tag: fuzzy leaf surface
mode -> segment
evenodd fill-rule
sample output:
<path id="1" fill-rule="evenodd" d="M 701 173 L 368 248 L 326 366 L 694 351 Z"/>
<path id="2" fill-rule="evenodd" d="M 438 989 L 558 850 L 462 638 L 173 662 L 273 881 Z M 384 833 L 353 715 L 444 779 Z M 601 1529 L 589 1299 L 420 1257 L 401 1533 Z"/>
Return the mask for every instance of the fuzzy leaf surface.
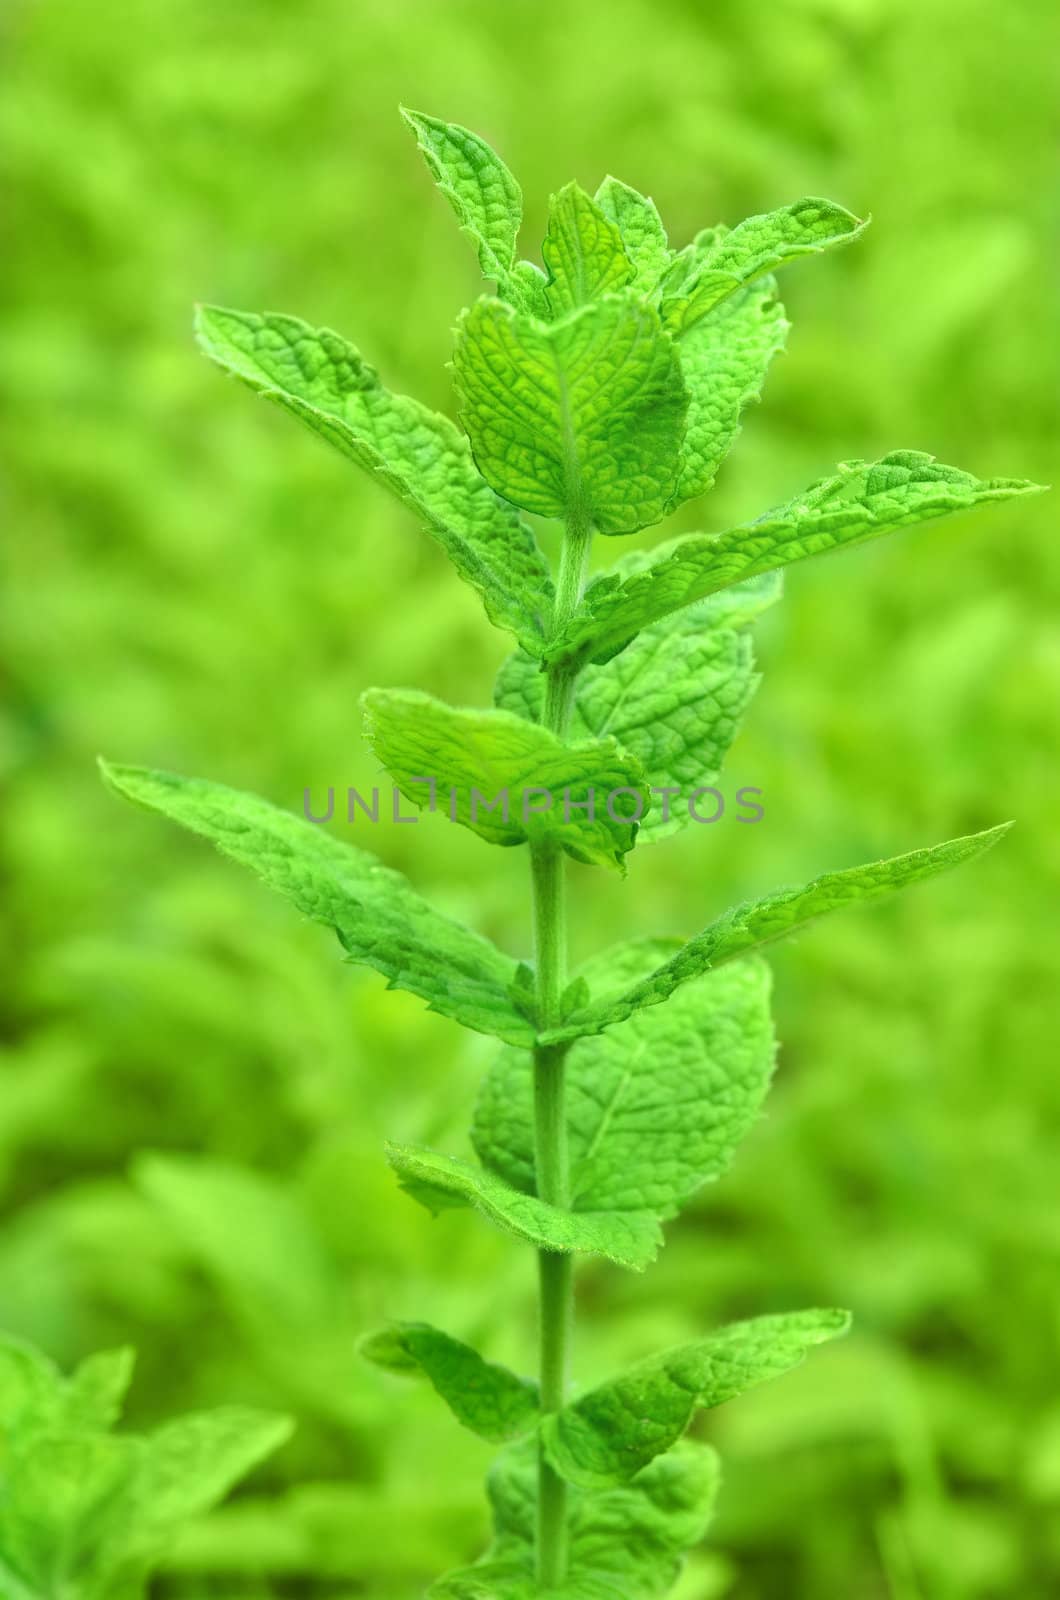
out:
<path id="1" fill-rule="evenodd" d="M 827 200 L 809 197 L 770 213 L 750 217 L 730 230 L 716 230 L 711 247 L 701 253 L 691 279 L 685 278 L 676 294 L 664 295 L 662 306 L 664 322 L 678 330 L 688 327 L 741 287 L 799 257 L 853 241 L 867 225 L 844 208 Z"/>
<path id="2" fill-rule="evenodd" d="M 662 1600 L 677 1578 L 684 1554 L 705 1536 L 713 1513 L 720 1477 L 717 1455 L 707 1446 L 685 1442 L 655 1461 L 630 1484 L 588 1492 L 573 1486 L 569 1497 L 569 1573 L 561 1588 L 547 1591 L 547 1600 Z M 504 1451 L 489 1472 L 488 1485 L 495 1530 L 490 1548 L 478 1563 L 449 1574 L 429 1590 L 432 1600 L 546 1600 L 536 1582 L 534 1566 L 538 1462 L 530 1441 Z"/>
<path id="3" fill-rule="evenodd" d="M 431 908 L 398 873 L 383 866 L 376 857 L 343 842 L 321 829 L 252 795 L 222 785 L 138 767 L 100 763 L 105 780 L 116 792 L 212 841 L 227 856 L 245 866 L 309 918 L 335 930 L 349 960 L 375 968 L 394 987 L 405 989 L 425 1000 L 430 1008 L 473 1029 L 514 1042 L 532 1042 L 532 1028 L 507 993 L 516 976 L 516 964 L 480 936 Z"/>
<path id="4" fill-rule="evenodd" d="M 737 630 L 780 595 L 780 583 L 774 575 L 740 587 L 743 608 L 714 603 L 738 592 L 734 589 L 652 625 L 608 662 L 583 669 L 577 681 L 569 735 L 572 739 L 612 738 L 639 763 L 654 789 L 679 789 L 683 796 L 715 783 L 758 683 L 750 637 Z M 542 718 L 545 680 L 536 659 L 518 650 L 503 663 L 494 689 L 496 705 L 536 723 Z M 691 821 L 688 806 L 658 794 L 641 823 L 637 843 L 652 842 L 679 831 Z"/>
<path id="5" fill-rule="evenodd" d="M 582 1214 L 560 1209 L 517 1190 L 486 1169 L 418 1147 L 393 1145 L 387 1147 L 388 1157 L 404 1189 L 434 1212 L 449 1206 L 470 1205 L 494 1224 L 541 1249 L 557 1252 L 599 1255 L 633 1270 L 641 1270 L 656 1257 L 662 1237 L 656 1220 L 648 1211 L 604 1211 Z"/>
<path id="6" fill-rule="evenodd" d="M 547 653 L 552 657 L 600 658 L 659 618 L 740 581 L 837 548 L 859 544 L 907 526 L 954 512 L 1041 491 L 1038 486 L 1023 480 L 1000 478 L 981 480 L 920 452 L 896 451 L 873 463 L 855 462 L 842 465 L 836 474 L 820 480 L 791 502 L 757 520 L 716 536 L 692 535 L 658 547 L 649 565 L 622 581 L 605 577 L 589 587 L 582 605 Z"/>
<path id="7" fill-rule="evenodd" d="M 453 208 L 461 227 L 474 242 L 483 275 L 504 284 L 514 264 L 517 239 L 522 217 L 522 194 L 515 177 L 486 141 L 466 128 L 403 107 L 402 116 L 414 134 L 432 177 Z"/>
<path id="8" fill-rule="evenodd" d="M 436 808 L 492 844 L 511 846 L 532 840 L 555 839 L 575 860 L 618 868 L 636 840 L 638 823 L 613 819 L 606 800 L 617 789 L 634 791 L 614 798 L 612 808 L 619 819 L 651 804 L 647 781 L 637 762 L 611 738 L 567 742 L 507 711 L 459 710 L 418 691 L 369 690 L 362 698 L 367 739 L 403 794 L 420 807 L 431 804 L 433 791 L 423 778 L 435 779 Z M 591 803 L 592 813 L 574 808 Z M 497 799 L 497 809 L 485 807 Z"/>
<path id="9" fill-rule="evenodd" d="M 381 482 L 418 515 L 463 579 L 479 592 L 491 621 L 513 632 L 529 650 L 539 646 L 552 590 L 548 568 L 531 532 L 513 507 L 498 499 L 475 467 L 466 439 L 450 420 L 408 397 L 390 393 L 353 345 L 328 329 L 315 329 L 295 317 L 199 307 L 196 325 L 200 345 L 214 361 L 264 397 L 280 405 Z"/>
<path id="10" fill-rule="evenodd" d="M 548 228 L 542 247 L 542 255 L 549 273 L 548 302 L 553 316 L 558 317 L 587 304 L 605 294 L 625 288 L 634 271 L 625 250 L 621 230 L 578 184 L 570 183 L 551 199 Z"/>
<path id="11" fill-rule="evenodd" d="M 538 1386 L 503 1367 L 486 1361 L 470 1346 L 423 1322 L 397 1322 L 366 1340 L 360 1346 L 363 1357 L 387 1371 L 399 1375 L 424 1375 L 463 1425 L 487 1441 L 500 1444 L 516 1439 L 535 1425 L 539 1412 Z"/>
<path id="12" fill-rule="evenodd" d="M 479 470 L 497 493 L 532 513 L 589 520 L 603 534 L 629 533 L 659 520 L 665 513 L 675 489 L 687 395 L 673 342 L 663 330 L 657 312 L 630 291 L 607 295 L 549 325 L 493 299 L 482 298 L 462 317 L 453 363 L 464 423 Z"/>
<path id="13" fill-rule="evenodd" d="M 1012 826 L 1007 824 L 877 862 L 822 875 L 801 888 L 786 889 L 729 909 L 646 978 L 617 997 L 575 1014 L 567 1025 L 541 1036 L 550 1043 L 605 1029 L 645 1008 L 666 1001 L 682 984 L 738 956 L 792 934 L 821 916 L 857 903 L 874 900 L 972 860 L 993 846 Z"/>
<path id="14" fill-rule="evenodd" d="M 716 1407 L 764 1381 L 780 1375 L 799 1365 L 810 1348 L 844 1334 L 850 1326 L 849 1312 L 829 1308 L 766 1316 L 728 1326 L 711 1335 L 641 1362 L 619 1377 L 591 1390 L 558 1413 L 543 1418 L 542 1435 L 550 1462 L 567 1479 L 589 1489 L 627 1482 L 680 1439 L 698 1409 Z"/>
<path id="15" fill-rule="evenodd" d="M 740 290 L 682 332 L 677 347 L 690 399 L 675 504 L 709 491 L 721 465 L 739 434 L 743 411 L 748 404 L 759 399 L 771 361 L 784 348 L 789 327 L 771 277 Z"/>
<path id="16" fill-rule="evenodd" d="M 667 1005 L 638 1012 L 604 1034 L 576 1041 L 566 1061 L 566 1092 L 572 1209 L 578 1212 L 648 1209 L 661 1220 L 670 1219 L 702 1184 L 719 1178 L 757 1117 L 773 1073 L 775 1046 L 770 1015 L 770 974 L 765 962 L 752 956 L 685 985 Z M 475 1110 L 473 1138 L 481 1162 L 514 1187 L 535 1193 L 532 1056 L 526 1050 L 506 1049 L 496 1058 L 483 1083 Z M 581 971 L 594 995 L 617 991 L 644 978 L 679 949 L 679 941 L 645 940 L 606 951 Z"/>
<path id="17" fill-rule="evenodd" d="M 654 290 L 668 269 L 671 257 L 666 230 L 654 201 L 614 177 L 609 176 L 603 180 L 595 196 L 598 207 L 619 229 L 627 256 L 633 265 L 636 285 L 645 291 Z"/>

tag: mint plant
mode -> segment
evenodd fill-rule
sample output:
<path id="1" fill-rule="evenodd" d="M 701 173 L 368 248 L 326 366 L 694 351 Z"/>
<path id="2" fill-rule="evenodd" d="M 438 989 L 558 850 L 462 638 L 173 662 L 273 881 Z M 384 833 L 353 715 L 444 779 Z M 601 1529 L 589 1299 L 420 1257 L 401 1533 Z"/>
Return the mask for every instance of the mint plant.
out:
<path id="1" fill-rule="evenodd" d="M 572 1397 L 568 1382 L 575 1260 L 587 1254 L 639 1271 L 657 1255 L 663 1227 L 703 1183 L 720 1177 L 759 1112 L 774 1066 L 769 977 L 760 949 L 834 909 L 887 894 L 982 854 L 1005 827 L 840 871 L 723 912 L 690 939 L 636 939 L 567 970 L 566 859 L 621 871 L 631 850 L 688 824 L 687 790 L 714 783 L 756 685 L 748 627 L 779 595 L 780 568 L 954 511 L 1035 492 L 1019 479 L 979 479 L 912 450 L 845 464 L 786 504 L 724 533 L 683 535 L 587 579 L 592 541 L 633 535 L 709 489 L 788 330 L 772 273 L 796 258 L 853 242 L 866 225 L 840 206 L 812 198 L 730 228 L 712 227 L 674 251 L 653 201 L 609 177 L 592 197 L 573 183 L 552 198 L 541 267 L 517 257 L 521 190 L 495 152 L 466 129 L 406 111 L 420 150 L 494 287 L 460 317 L 453 366 L 462 427 L 387 388 L 352 344 L 289 316 L 201 308 L 197 334 L 208 356 L 378 478 L 418 516 L 517 647 L 500 672 L 493 709 L 455 709 L 418 690 L 371 690 L 364 698 L 366 737 L 400 793 L 418 806 L 438 806 L 490 844 L 528 847 L 533 913 L 533 963 L 520 962 L 433 908 L 374 856 L 248 794 L 139 767 L 103 766 L 115 790 L 203 835 L 338 936 L 348 960 L 369 966 L 443 1015 L 502 1042 L 474 1112 L 474 1161 L 404 1144 L 387 1152 L 402 1188 L 432 1211 L 465 1206 L 538 1251 L 541 1344 L 536 1382 L 508 1371 L 429 1323 L 400 1323 L 368 1339 L 363 1352 L 384 1369 L 427 1379 L 461 1423 L 502 1448 L 488 1480 L 496 1533 L 484 1557 L 434 1584 L 434 1600 L 647 1600 L 665 1593 L 708 1523 L 719 1477 L 711 1448 L 683 1439 L 694 1415 L 785 1371 L 849 1325 L 841 1309 L 789 1310 L 720 1328 Z M 526 514 L 563 523 L 561 558 L 553 576 Z"/>
<path id="2" fill-rule="evenodd" d="M 284 1441 L 292 1430 L 288 1418 L 238 1406 L 178 1417 L 146 1435 L 113 1432 L 132 1373 L 133 1352 L 124 1348 L 88 1357 L 69 1378 L 30 1345 L 0 1335 L 0 1594 L 7 1600 L 136 1600 L 184 1524 L 214 1506 L 242 1476 Z"/>

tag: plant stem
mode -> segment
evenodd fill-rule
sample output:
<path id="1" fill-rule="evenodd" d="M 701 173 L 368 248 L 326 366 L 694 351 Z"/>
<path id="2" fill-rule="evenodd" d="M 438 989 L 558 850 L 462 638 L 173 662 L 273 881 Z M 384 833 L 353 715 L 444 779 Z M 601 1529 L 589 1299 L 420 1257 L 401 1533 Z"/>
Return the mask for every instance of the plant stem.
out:
<path id="1" fill-rule="evenodd" d="M 537 1008 L 540 1026 L 547 1027 L 559 1021 L 560 1001 L 566 984 L 567 947 L 564 855 L 555 839 L 532 843 L 531 851 Z M 564 1079 L 568 1046 L 538 1046 L 534 1052 L 535 1153 L 538 1197 L 557 1207 L 566 1207 L 570 1200 Z M 573 1261 L 569 1254 L 541 1250 L 539 1256 L 540 1384 L 542 1413 L 556 1412 L 565 1402 L 573 1316 Z M 537 1575 L 542 1590 L 562 1584 L 567 1570 L 567 1485 L 552 1468 L 541 1451 L 538 1472 Z M 592 531 L 586 519 L 572 518 L 566 531 L 558 579 L 552 629 L 557 632 L 572 615 L 581 596 Z M 548 668 L 543 725 L 561 737 L 569 724 L 577 669 L 558 665 Z"/>

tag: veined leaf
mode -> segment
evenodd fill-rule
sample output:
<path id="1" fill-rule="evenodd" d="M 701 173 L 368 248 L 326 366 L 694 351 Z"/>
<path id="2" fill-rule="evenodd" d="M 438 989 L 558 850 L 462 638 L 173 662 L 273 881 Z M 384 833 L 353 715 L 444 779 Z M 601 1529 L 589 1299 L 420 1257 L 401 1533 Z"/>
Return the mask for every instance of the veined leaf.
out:
<path id="1" fill-rule="evenodd" d="M 390 393 L 352 345 L 328 329 L 315 329 L 296 318 L 275 314 L 260 315 L 204 305 L 198 309 L 196 327 L 200 345 L 213 360 L 263 396 L 285 408 L 347 457 L 377 477 L 420 517 L 459 573 L 481 596 L 491 621 L 513 632 L 529 650 L 539 649 L 552 590 L 548 568 L 533 536 L 513 507 L 500 501 L 476 469 L 466 439 L 451 421 L 410 398 Z"/>
<path id="2" fill-rule="evenodd" d="M 433 805 L 489 842 L 506 846 L 550 837 L 580 861 L 618 867 L 637 836 L 637 823 L 621 820 L 650 805 L 647 782 L 637 762 L 623 752 L 613 738 L 569 743 L 517 716 L 503 711 L 458 710 L 417 691 L 369 690 L 363 697 L 367 739 L 403 794 L 418 806 Z"/>
<path id="3" fill-rule="evenodd" d="M 387 978 L 388 984 L 418 994 L 430 1008 L 471 1028 L 514 1042 L 532 1042 L 532 1030 L 507 993 L 516 976 L 516 964 L 477 934 L 430 908 L 401 875 L 385 867 L 373 856 L 340 841 L 325 831 L 254 796 L 213 783 L 140 768 L 100 762 L 104 778 L 118 793 L 175 821 L 215 843 L 222 852 L 247 867 L 312 920 L 334 929 L 350 960 L 373 967 Z"/>
<path id="4" fill-rule="evenodd" d="M 1006 823 L 982 832 L 872 863 L 822 875 L 802 888 L 783 890 L 728 910 L 644 980 L 616 998 L 574 1015 L 566 1025 L 542 1036 L 547 1043 L 597 1032 L 646 1008 L 663 1002 L 682 984 L 738 956 L 789 935 L 822 915 L 862 901 L 874 900 L 977 857 L 998 841 L 1012 824 Z"/>
<path id="5" fill-rule="evenodd" d="M 772 358 L 784 348 L 789 327 L 772 278 L 767 278 L 738 292 L 682 333 L 678 346 L 681 368 L 690 396 L 675 503 L 680 503 L 709 491 L 721 465 L 739 434 L 744 407 L 759 398 Z"/>
<path id="6" fill-rule="evenodd" d="M 658 547 L 649 565 L 625 580 L 602 579 L 591 585 L 578 612 L 547 652 L 551 657 L 604 657 L 653 621 L 737 582 L 837 548 L 863 543 L 899 528 L 979 505 L 1042 491 L 1039 486 L 1021 479 L 978 479 L 920 452 L 896 451 L 874 463 L 854 462 L 842 465 L 836 475 L 819 480 L 800 496 L 758 520 L 717 536 L 691 535 Z"/>
<path id="7" fill-rule="evenodd" d="M 637 1364 L 621 1377 L 594 1388 L 561 1411 L 542 1419 L 542 1435 L 549 1460 L 565 1478 L 589 1489 L 627 1482 L 682 1436 L 698 1408 L 715 1407 L 801 1363 L 809 1348 L 844 1334 L 850 1326 L 849 1312 L 827 1309 L 766 1316 L 731 1325 L 703 1339 L 676 1348 Z"/>
<path id="8" fill-rule="evenodd" d="M 522 218 L 522 195 L 518 183 L 501 159 L 483 139 L 464 127 L 403 108 L 401 114 L 413 132 L 433 178 L 452 207 L 461 226 L 475 244 L 483 275 L 504 285 L 514 264 L 517 238 Z"/>
<path id="9" fill-rule="evenodd" d="M 548 228 L 542 247 L 542 255 L 549 272 L 548 299 L 552 315 L 559 316 L 585 305 L 607 293 L 625 288 L 634 271 L 624 248 L 622 233 L 617 226 L 578 184 L 570 183 L 551 199 Z"/>
<path id="10" fill-rule="evenodd" d="M 435 1213 L 449 1206 L 469 1205 L 495 1224 L 540 1249 L 564 1253 L 582 1253 L 602 1256 L 630 1269 L 641 1270 L 654 1259 L 662 1239 L 657 1222 L 648 1211 L 603 1211 L 581 1214 L 563 1210 L 518 1191 L 488 1171 L 426 1149 L 388 1144 L 388 1157 L 404 1189 Z"/>
<path id="11" fill-rule="evenodd" d="M 780 585 L 773 574 L 655 623 L 608 663 L 583 669 L 577 681 L 569 738 L 612 738 L 640 764 L 655 791 L 678 791 L 686 798 L 699 787 L 715 784 L 744 713 L 758 685 L 750 638 L 736 629 L 779 596 Z M 545 682 L 538 661 L 519 650 L 503 664 L 494 689 L 496 705 L 536 723 L 542 716 Z M 674 794 L 659 792 L 642 822 L 637 843 L 651 842 L 669 835 L 690 823 L 688 803 L 674 804 Z M 731 608 L 714 603 L 726 595 L 738 596 Z"/>
<path id="12" fill-rule="evenodd" d="M 485 1361 L 472 1347 L 423 1322 L 398 1322 L 370 1337 L 360 1345 L 362 1356 L 394 1375 L 424 1375 L 461 1423 L 488 1442 L 503 1443 L 516 1439 L 533 1427 L 539 1414 L 538 1385 L 517 1376 L 508 1369 Z"/>
<path id="13" fill-rule="evenodd" d="M 479 470 L 497 492 L 527 510 L 545 516 L 587 520 L 605 534 L 630 533 L 663 517 L 675 489 L 682 422 L 688 402 L 674 345 L 662 329 L 657 312 L 630 291 L 609 295 L 549 325 L 517 312 L 495 299 L 480 299 L 462 319 L 455 354 L 455 378 L 463 401 L 462 416 Z"/>
<path id="14" fill-rule="evenodd" d="M 646 291 L 654 289 L 669 268 L 671 257 L 666 231 L 654 201 L 614 177 L 607 176 L 598 188 L 595 199 L 600 209 L 619 229 L 628 258 L 633 264 L 637 286 Z"/>
<path id="15" fill-rule="evenodd" d="M 660 1600 L 671 1591 L 685 1553 L 704 1537 L 711 1521 L 720 1478 L 717 1454 L 707 1446 L 683 1442 L 667 1455 L 656 1460 L 631 1484 L 588 1492 L 574 1486 L 569 1495 L 569 1573 L 561 1588 L 548 1590 L 548 1600 Z M 504 1451 L 489 1472 L 488 1485 L 494 1520 L 493 1544 L 478 1563 L 449 1574 L 430 1589 L 430 1600 L 537 1600 L 541 1594 L 534 1571 L 538 1465 L 533 1444 L 529 1441 Z"/>
<path id="16" fill-rule="evenodd" d="M 718 1178 L 729 1166 L 736 1147 L 755 1121 L 772 1076 L 775 1048 L 770 1016 L 770 974 L 765 962 L 752 956 L 683 986 L 667 1005 L 638 1012 L 604 1034 L 576 1041 L 566 1060 L 566 1098 L 572 1208 L 577 1212 L 647 1209 L 665 1221 L 704 1183 Z M 475 1112 L 472 1138 L 481 1161 L 513 1187 L 535 1193 L 532 1059 L 529 1052 L 508 1048 L 499 1055 L 483 1082 Z M 605 952 L 581 972 L 598 1002 L 647 977 L 679 949 L 679 941 L 643 940 Z"/>
<path id="17" fill-rule="evenodd" d="M 730 230 L 716 230 L 711 248 L 700 251 L 696 268 L 689 278 L 682 262 L 674 276 L 678 279 L 677 292 L 668 295 L 666 282 L 663 286 L 662 312 L 665 324 L 677 331 L 688 328 L 739 288 L 803 255 L 817 253 L 834 246 L 851 242 L 867 225 L 844 208 L 824 199 L 806 198 L 774 212 L 751 217 Z"/>

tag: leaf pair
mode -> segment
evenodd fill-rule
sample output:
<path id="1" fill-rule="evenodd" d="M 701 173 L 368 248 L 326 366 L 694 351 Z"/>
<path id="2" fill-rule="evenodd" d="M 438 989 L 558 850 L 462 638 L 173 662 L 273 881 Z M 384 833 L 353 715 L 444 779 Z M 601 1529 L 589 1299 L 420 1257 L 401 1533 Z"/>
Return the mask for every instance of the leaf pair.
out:
<path id="1" fill-rule="evenodd" d="M 534 1572 L 538 1483 L 536 1453 L 529 1442 L 505 1450 L 492 1467 L 487 1482 L 494 1520 L 494 1540 L 480 1561 L 442 1577 L 429 1591 L 429 1600 L 643 1600 L 661 1600 L 676 1580 L 684 1554 L 701 1540 L 709 1528 L 719 1484 L 719 1465 L 715 1453 L 709 1447 L 685 1442 L 658 1459 L 629 1485 L 590 1492 L 572 1489 L 568 1503 L 569 1572 L 560 1587 L 542 1591 Z"/>
<path id="2" fill-rule="evenodd" d="M 512 1044 L 531 1046 L 536 1030 L 526 1012 L 517 964 L 485 939 L 430 907 L 399 874 L 383 866 L 375 857 L 258 798 L 220 785 L 148 769 L 102 763 L 103 777 L 117 792 L 210 840 L 294 904 L 304 915 L 335 930 L 350 960 L 375 968 L 394 986 L 421 996 L 432 1010 Z M 564 1042 L 600 1032 L 640 1010 L 668 999 L 682 984 L 739 955 L 768 944 L 832 910 L 899 889 L 975 857 L 996 842 L 1008 825 L 884 861 L 822 876 L 801 889 L 781 891 L 727 912 L 629 989 L 584 1004 L 560 1027 L 540 1036 L 546 1042 Z"/>
<path id="3" fill-rule="evenodd" d="M 850 1315 L 841 1310 L 813 1310 L 765 1316 L 729 1325 L 708 1336 L 643 1360 L 619 1377 L 594 1387 L 559 1411 L 540 1417 L 536 1386 L 487 1361 L 467 1345 L 423 1323 L 398 1323 L 362 1344 L 362 1354 L 391 1373 L 425 1377 L 463 1425 L 490 1442 L 504 1443 L 519 1439 L 541 1424 L 543 1446 L 552 1465 L 570 1482 L 587 1489 L 604 1489 L 629 1483 L 682 1438 L 698 1409 L 711 1409 L 800 1364 L 809 1350 L 848 1331 Z"/>
<path id="4" fill-rule="evenodd" d="M 0 1452 L 0 1590 L 11 1600 L 39 1600 L 60 1593 L 72 1600 L 108 1600 L 116 1593 L 133 1599 L 183 1523 L 217 1503 L 242 1476 L 287 1438 L 292 1424 L 283 1417 L 233 1407 L 182 1417 L 145 1436 L 111 1433 L 132 1371 L 131 1351 L 115 1351 L 91 1357 L 67 1380 L 35 1350 L 12 1339 L 0 1339 L 0 1409 L 2 1413 L 2 1448 Z"/>

